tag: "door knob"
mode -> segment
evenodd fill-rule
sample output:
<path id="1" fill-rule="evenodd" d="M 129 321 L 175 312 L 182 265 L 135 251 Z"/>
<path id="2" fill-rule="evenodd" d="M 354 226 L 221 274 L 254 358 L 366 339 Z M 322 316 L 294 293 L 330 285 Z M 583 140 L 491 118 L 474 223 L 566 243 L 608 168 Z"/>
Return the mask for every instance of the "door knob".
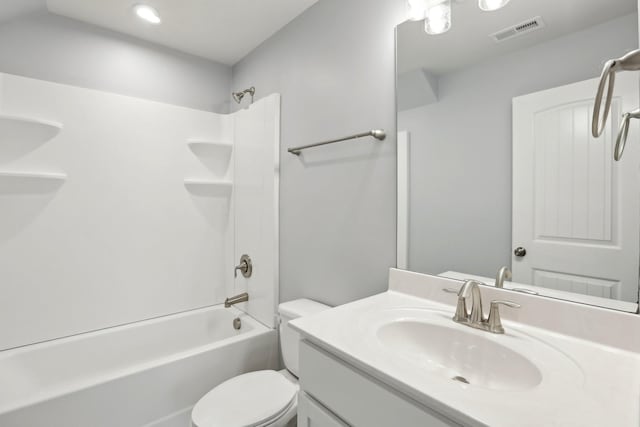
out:
<path id="1" fill-rule="evenodd" d="M 523 257 L 525 256 L 527 252 L 525 248 L 521 247 L 519 247 L 514 250 L 514 255 L 517 257 Z"/>
<path id="2" fill-rule="evenodd" d="M 252 276 L 252 263 L 251 258 L 247 255 L 246 254 L 241 257 L 239 265 L 235 267 L 234 272 L 234 277 L 237 277 L 237 272 L 241 270 L 243 277 L 248 278 Z"/>

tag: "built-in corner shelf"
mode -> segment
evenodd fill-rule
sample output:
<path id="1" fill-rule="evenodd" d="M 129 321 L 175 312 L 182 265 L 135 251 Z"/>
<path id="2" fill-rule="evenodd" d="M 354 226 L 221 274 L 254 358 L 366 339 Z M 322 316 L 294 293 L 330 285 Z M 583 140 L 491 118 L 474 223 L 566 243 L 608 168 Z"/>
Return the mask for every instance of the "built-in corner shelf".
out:
<path id="1" fill-rule="evenodd" d="M 63 173 L 37 172 L 26 172 L 0 171 L 0 194 L 6 195 L 7 194 L 17 195 L 28 194 L 41 194 L 54 191 L 62 185 L 67 179 L 67 175 Z"/>
<path id="2" fill-rule="evenodd" d="M 210 196 L 225 197 L 230 195 L 233 187 L 233 183 L 228 181 L 222 181 L 202 179 L 185 179 L 184 182 L 185 187 L 191 192 L 198 195 Z"/>
<path id="3" fill-rule="evenodd" d="M 0 151 L 3 144 L 10 143 L 41 144 L 57 136 L 64 126 L 59 123 L 51 121 L 33 118 L 0 114 Z"/>
<path id="4" fill-rule="evenodd" d="M 200 139 L 194 139 L 188 139 L 187 142 L 188 146 L 192 149 L 197 149 L 210 150 L 214 151 L 216 150 L 224 152 L 230 152 L 233 147 L 230 142 L 220 141 L 215 141 Z"/>
<path id="5" fill-rule="evenodd" d="M 233 147 L 231 143 L 219 141 L 210 141 L 198 139 L 187 139 L 187 144 L 191 150 L 207 168 L 219 176 L 223 176 L 227 173 L 233 149 Z"/>
<path id="6" fill-rule="evenodd" d="M 16 172 L 0 171 L 0 180 L 5 180 L 25 181 L 29 180 L 34 181 L 66 181 L 67 175 L 63 173 L 41 172 Z"/>

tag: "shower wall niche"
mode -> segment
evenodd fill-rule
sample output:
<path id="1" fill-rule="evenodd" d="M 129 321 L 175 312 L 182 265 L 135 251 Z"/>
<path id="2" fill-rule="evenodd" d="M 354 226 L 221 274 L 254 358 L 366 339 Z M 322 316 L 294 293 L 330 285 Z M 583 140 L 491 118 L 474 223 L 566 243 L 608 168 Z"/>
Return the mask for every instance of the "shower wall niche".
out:
<path id="1" fill-rule="evenodd" d="M 241 285 L 234 284 L 236 203 L 234 189 L 237 116 L 219 114 L 0 73 L 0 325 L 1 350 L 221 303 Z M 267 111 L 259 105 L 244 112 L 262 124 L 279 124 L 279 97 L 267 98 L 274 105 Z M 250 143 L 278 147 L 275 135 L 261 135 Z M 273 172 L 273 156 L 249 159 L 257 165 L 264 161 Z M 270 280 L 271 297 L 265 303 L 273 306 L 277 286 Z M 264 185 L 263 175 L 240 179 Z M 264 219 L 245 213 L 248 223 L 261 223 Z M 276 211 L 278 199 L 263 201 Z M 276 265 L 276 256 L 261 263 Z"/>

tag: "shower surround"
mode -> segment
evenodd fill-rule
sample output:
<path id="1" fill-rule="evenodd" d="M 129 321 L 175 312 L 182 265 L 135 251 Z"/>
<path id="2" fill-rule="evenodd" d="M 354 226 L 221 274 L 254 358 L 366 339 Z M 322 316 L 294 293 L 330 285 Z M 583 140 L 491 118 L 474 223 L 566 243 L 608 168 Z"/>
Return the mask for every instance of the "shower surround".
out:
<path id="1" fill-rule="evenodd" d="M 278 286 L 278 212 L 280 95 L 267 96 L 246 109 L 227 115 L 0 73 L 0 323 L 11 326 L 0 330 L 0 372 L 11 373 L 17 391 L 42 387 L 47 393 L 34 393 L 29 403 L 0 393 L 0 421 L 23 405 L 35 405 L 71 394 L 90 398 L 94 386 L 84 387 L 95 374 L 110 383 L 114 378 L 145 381 L 140 386 L 152 389 L 159 376 L 138 376 L 150 366 L 121 356 L 132 351 L 131 345 L 156 346 L 146 340 L 145 328 L 139 338 L 121 340 L 124 328 L 135 329 L 151 319 L 166 319 L 166 334 L 158 342 L 165 341 L 167 349 L 147 359 L 180 358 L 205 346 L 227 347 L 233 318 L 247 312 L 243 339 L 251 341 L 243 351 L 212 357 L 210 382 L 191 386 L 170 375 L 165 385 L 176 400 L 165 407 L 187 406 L 178 395 L 196 396 L 219 381 L 247 370 L 274 367 L 269 353 L 277 341 L 273 329 Z M 234 277 L 233 269 L 244 252 L 250 255 L 256 265 L 252 278 Z M 248 291 L 251 300 L 227 312 L 217 307 L 226 297 Z M 229 334 L 205 334 L 193 342 L 180 339 L 194 328 L 229 329 Z M 65 385 L 51 380 L 48 372 L 68 372 L 70 377 L 81 364 L 83 373 Z M 173 328 L 171 319 L 192 314 L 198 319 L 184 329 Z M 83 414 L 70 412 L 60 425 L 77 425 Z M 78 344 L 100 342 L 105 349 L 104 359 L 95 357 L 94 345 Z M 250 359 L 256 348 L 270 349 L 260 361 Z M 152 368 L 161 378 L 170 371 L 157 370 L 162 363 Z M 239 363 L 223 367 L 230 356 Z M 51 350 L 61 357 L 40 357 Z M 199 314 L 198 310 L 213 310 L 210 316 Z"/>

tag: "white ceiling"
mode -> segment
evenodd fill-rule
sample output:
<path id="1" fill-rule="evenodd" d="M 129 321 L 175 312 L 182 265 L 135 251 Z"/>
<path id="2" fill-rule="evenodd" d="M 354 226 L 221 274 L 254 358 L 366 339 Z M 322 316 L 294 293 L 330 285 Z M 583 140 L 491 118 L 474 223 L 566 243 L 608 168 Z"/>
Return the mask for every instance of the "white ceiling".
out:
<path id="1" fill-rule="evenodd" d="M 319 0 L 47 0 L 47 6 L 50 12 L 96 25 L 229 65 L 233 65 L 312 5 Z M 132 6 L 141 3 L 150 5 L 158 11 L 163 21 L 161 25 L 154 25 L 143 22 L 132 13 Z"/>
<path id="2" fill-rule="evenodd" d="M 8 21 L 24 14 L 30 13 L 39 9 L 44 9 L 45 5 L 45 0 L 0 0 L 0 22 Z"/>
<path id="3" fill-rule="evenodd" d="M 476 0 L 456 0 L 452 7 L 452 29 L 443 35 L 430 36 L 424 32 L 423 22 L 405 22 L 398 27 L 398 74 L 422 68 L 436 75 L 442 74 L 497 56 L 538 44 L 636 11 L 637 7 L 637 0 L 513 0 L 504 8 L 494 12 L 484 12 L 479 9 Z M 546 24 L 546 28 L 499 43 L 494 42 L 489 35 L 510 26 L 520 23 L 540 15 Z"/>

